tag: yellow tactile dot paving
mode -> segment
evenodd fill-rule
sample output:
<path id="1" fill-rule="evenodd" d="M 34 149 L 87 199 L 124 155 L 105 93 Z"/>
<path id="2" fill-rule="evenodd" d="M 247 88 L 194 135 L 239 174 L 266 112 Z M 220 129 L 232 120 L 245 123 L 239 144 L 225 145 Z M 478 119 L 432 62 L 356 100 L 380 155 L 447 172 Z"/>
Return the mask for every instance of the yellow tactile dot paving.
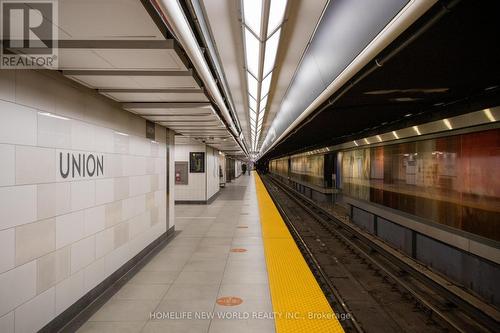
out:
<path id="1" fill-rule="evenodd" d="M 256 190 L 258 199 L 266 261 L 268 272 L 273 311 L 276 313 L 275 322 L 277 333 L 304 332 L 344 332 L 332 309 L 294 241 L 278 211 L 258 175 L 255 173 Z"/>

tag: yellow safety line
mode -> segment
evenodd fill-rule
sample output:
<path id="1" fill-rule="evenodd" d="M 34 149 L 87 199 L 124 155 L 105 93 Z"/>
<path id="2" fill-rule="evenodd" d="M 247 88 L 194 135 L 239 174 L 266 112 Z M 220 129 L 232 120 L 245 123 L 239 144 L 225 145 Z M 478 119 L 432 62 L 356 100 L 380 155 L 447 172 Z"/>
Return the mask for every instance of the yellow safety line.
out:
<path id="1" fill-rule="evenodd" d="M 260 211 L 260 219 L 267 267 L 276 328 L 276 333 L 305 332 L 344 332 L 344 331 L 301 253 L 257 173 L 254 173 L 258 200 Z"/>

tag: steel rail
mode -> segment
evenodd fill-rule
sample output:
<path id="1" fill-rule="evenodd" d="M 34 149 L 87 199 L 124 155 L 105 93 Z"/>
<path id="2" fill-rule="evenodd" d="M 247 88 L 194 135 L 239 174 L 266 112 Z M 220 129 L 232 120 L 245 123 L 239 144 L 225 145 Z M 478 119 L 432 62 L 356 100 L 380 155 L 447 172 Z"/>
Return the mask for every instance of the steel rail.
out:
<path id="1" fill-rule="evenodd" d="M 351 324 L 355 331 L 361 333 L 365 332 L 356 319 L 346 303 L 333 285 L 328 277 L 300 234 L 293 224 L 292 220 L 285 211 L 280 203 L 271 196 L 271 198 L 276 206 L 286 224 L 291 232 L 294 239 L 303 250 L 302 252 L 306 255 L 309 260 L 309 264 L 314 268 L 322 281 L 324 285 L 333 296 L 333 301 L 334 305 L 340 306 L 344 312 L 350 314 Z M 270 194 L 269 184 L 263 183 Z"/>
<path id="2" fill-rule="evenodd" d="M 382 264 L 377 261 L 368 253 L 348 238 L 353 238 L 358 239 L 361 243 L 377 253 L 403 271 L 408 273 L 426 286 L 435 291 L 441 296 L 455 304 L 467 315 L 479 325 L 485 327 L 494 332 L 499 332 L 499 327 L 498 322 L 487 316 L 481 311 L 451 292 L 445 289 L 435 281 L 405 263 L 369 239 L 359 231 L 333 216 L 322 208 L 318 206 L 310 199 L 297 192 L 273 178 L 269 177 L 272 182 L 286 193 L 290 198 L 330 231 L 334 233 L 338 236 L 349 246 L 360 253 L 373 265 L 408 292 L 413 298 L 458 332 L 466 332 L 444 313 L 426 300 L 408 284 L 386 269 Z M 332 222 L 340 228 L 332 228 Z M 349 234 L 349 237 L 343 234 L 341 230 Z M 476 319 L 481 317 L 481 322 Z"/>

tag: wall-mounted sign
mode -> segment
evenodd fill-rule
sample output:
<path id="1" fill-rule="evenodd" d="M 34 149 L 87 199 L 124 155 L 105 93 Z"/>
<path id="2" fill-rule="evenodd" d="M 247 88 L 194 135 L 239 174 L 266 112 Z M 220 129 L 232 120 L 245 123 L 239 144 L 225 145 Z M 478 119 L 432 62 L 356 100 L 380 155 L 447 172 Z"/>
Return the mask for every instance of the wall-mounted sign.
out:
<path id="1" fill-rule="evenodd" d="M 178 185 L 188 185 L 188 162 L 183 161 L 185 162 L 175 162 L 175 184 Z"/>
<path id="2" fill-rule="evenodd" d="M 147 120 L 146 121 L 146 138 L 147 138 L 151 140 L 155 140 L 155 123 L 151 121 Z"/>
<path id="3" fill-rule="evenodd" d="M 101 177 L 104 177 L 104 154 L 93 153 L 64 151 L 57 151 L 57 164 L 59 177 L 63 179 L 77 179 Z"/>
<path id="4" fill-rule="evenodd" d="M 190 156 L 189 163 L 190 173 L 204 173 L 205 171 L 205 153 L 203 152 L 190 152 Z"/>

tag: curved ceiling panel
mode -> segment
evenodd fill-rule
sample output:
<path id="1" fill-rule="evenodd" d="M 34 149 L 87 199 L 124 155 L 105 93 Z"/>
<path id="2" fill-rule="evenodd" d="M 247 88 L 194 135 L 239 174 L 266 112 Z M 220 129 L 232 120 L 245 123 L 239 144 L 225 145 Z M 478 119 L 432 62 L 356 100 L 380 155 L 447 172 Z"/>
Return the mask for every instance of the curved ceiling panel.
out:
<path id="1" fill-rule="evenodd" d="M 275 141 L 352 61 L 383 29 L 409 1 L 405 0 L 383 0 L 375 1 L 353 0 L 339 0 L 330 2 L 319 25 L 311 44 L 304 56 L 303 60 L 276 116 L 268 132 L 260 150 L 262 155 Z"/>

